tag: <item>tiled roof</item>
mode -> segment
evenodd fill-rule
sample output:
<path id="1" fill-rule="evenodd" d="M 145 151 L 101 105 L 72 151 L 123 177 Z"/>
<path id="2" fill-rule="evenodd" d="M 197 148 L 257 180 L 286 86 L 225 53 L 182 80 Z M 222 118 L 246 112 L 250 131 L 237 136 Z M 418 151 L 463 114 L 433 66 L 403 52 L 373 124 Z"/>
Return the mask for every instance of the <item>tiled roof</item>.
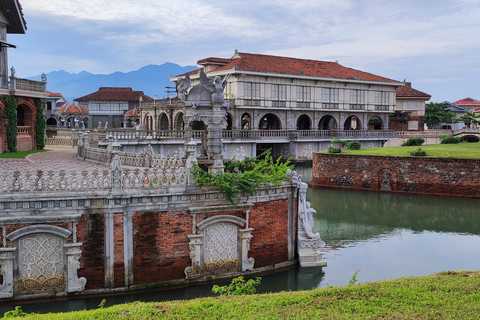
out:
<path id="1" fill-rule="evenodd" d="M 405 97 L 414 98 L 418 97 L 419 98 L 426 98 L 427 100 L 431 98 L 431 95 L 428 94 L 412 88 L 411 86 L 411 82 L 407 82 L 406 81 L 405 86 L 399 87 L 396 90 L 396 96 L 399 97 Z"/>
<path id="2" fill-rule="evenodd" d="M 82 97 L 75 99 L 75 101 L 83 101 L 81 102 L 91 101 L 138 101 L 141 96 L 143 101 L 153 101 L 153 99 L 142 92 L 144 91 L 134 91 L 129 87 L 100 87 L 98 91 Z"/>
<path id="3" fill-rule="evenodd" d="M 49 91 L 46 92 L 48 93 L 49 97 L 62 97 L 61 93 L 53 93 Z"/>
<path id="4" fill-rule="evenodd" d="M 235 69 L 239 72 L 244 71 L 259 72 L 290 75 L 301 75 L 326 78 L 356 80 L 390 82 L 394 83 L 399 81 L 390 79 L 369 73 L 354 69 L 345 67 L 335 62 L 331 62 L 284 57 L 270 55 L 266 55 L 245 53 L 240 53 L 236 52 L 234 57 L 230 59 L 216 58 L 208 58 L 200 60 L 196 63 L 203 65 L 224 63 L 223 65 L 213 70 L 213 72 L 224 71 Z M 193 75 L 199 72 L 198 70 L 189 73 Z"/>
<path id="5" fill-rule="evenodd" d="M 88 114 L 88 110 L 85 108 L 81 106 L 74 104 L 68 104 L 70 105 L 65 105 L 61 107 L 58 111 L 60 113 L 73 113 L 84 114 Z"/>
<path id="6" fill-rule="evenodd" d="M 138 116 L 138 111 L 135 107 L 135 109 L 132 109 L 126 112 L 125 116 Z"/>
<path id="7" fill-rule="evenodd" d="M 461 105 L 480 105 L 480 101 L 474 99 L 469 97 L 462 99 L 455 102 L 454 103 L 454 104 Z"/>

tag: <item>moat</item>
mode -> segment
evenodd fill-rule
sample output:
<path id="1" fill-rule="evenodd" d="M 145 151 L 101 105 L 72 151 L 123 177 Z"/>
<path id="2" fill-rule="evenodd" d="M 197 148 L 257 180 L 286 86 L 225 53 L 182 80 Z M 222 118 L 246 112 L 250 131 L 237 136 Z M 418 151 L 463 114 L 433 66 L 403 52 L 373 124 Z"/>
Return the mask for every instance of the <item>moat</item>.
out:
<path id="1" fill-rule="evenodd" d="M 402 277 L 427 275 L 446 270 L 478 270 L 478 260 L 480 256 L 480 216 L 478 212 L 480 200 L 456 198 L 419 196 L 333 189 L 315 189 L 309 191 L 307 196 L 316 210 L 314 231 L 319 231 L 326 245 L 322 253 L 329 266 L 322 268 L 293 268 L 272 274 L 262 275 L 262 284 L 258 289 L 259 293 L 287 290 L 307 290 L 322 287 L 347 285 L 356 270 L 360 270 L 357 277 L 358 282 L 368 282 Z M 46 303 L 23 304 L 18 301 L 13 305 L 22 305 L 23 310 L 29 312 L 56 312 L 96 308 L 102 299 L 106 298 L 106 306 L 120 303 L 136 301 L 154 301 L 187 299 L 211 295 L 212 284 L 164 291 L 112 296 L 99 296 L 94 298 Z M 311 168 L 298 168 L 305 182 L 311 178 Z M 0 314 L 13 308 L 12 306 L 1 306 Z"/>

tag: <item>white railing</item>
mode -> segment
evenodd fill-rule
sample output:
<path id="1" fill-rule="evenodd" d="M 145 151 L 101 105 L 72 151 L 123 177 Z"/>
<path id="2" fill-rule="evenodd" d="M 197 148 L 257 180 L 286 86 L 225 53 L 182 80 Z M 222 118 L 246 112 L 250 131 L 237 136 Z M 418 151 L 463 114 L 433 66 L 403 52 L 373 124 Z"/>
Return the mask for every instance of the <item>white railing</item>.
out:
<path id="1" fill-rule="evenodd" d="M 136 188 L 149 189 L 154 189 L 170 187 L 186 187 L 187 183 L 187 177 L 185 167 L 177 168 L 144 168 L 130 169 L 126 168 L 117 170 L 113 169 L 106 169 L 101 172 L 95 169 L 91 171 L 84 170 L 80 172 L 73 170 L 69 173 L 64 170 L 56 171 L 50 170 L 46 174 L 40 170 L 35 173 L 28 171 L 22 173 L 19 171 L 10 172 L 4 171 L 0 173 L 0 191 L 5 193 L 24 192 L 68 191 L 72 192 L 79 191 L 90 191 L 120 189 L 132 189 Z"/>
<path id="2" fill-rule="evenodd" d="M 10 85 L 12 90 L 18 90 L 45 93 L 46 91 L 46 82 L 42 81 L 36 81 L 32 80 L 13 77 L 10 77 Z"/>
<path id="3" fill-rule="evenodd" d="M 397 136 L 401 137 L 408 136 L 408 137 L 415 136 L 442 136 L 446 134 L 450 135 L 452 134 L 452 130 L 448 129 L 428 129 L 430 130 L 422 131 L 397 131 Z"/>
<path id="4" fill-rule="evenodd" d="M 46 138 L 46 145 L 63 146 L 74 146 L 74 140 L 70 137 L 56 137 L 54 138 Z"/>

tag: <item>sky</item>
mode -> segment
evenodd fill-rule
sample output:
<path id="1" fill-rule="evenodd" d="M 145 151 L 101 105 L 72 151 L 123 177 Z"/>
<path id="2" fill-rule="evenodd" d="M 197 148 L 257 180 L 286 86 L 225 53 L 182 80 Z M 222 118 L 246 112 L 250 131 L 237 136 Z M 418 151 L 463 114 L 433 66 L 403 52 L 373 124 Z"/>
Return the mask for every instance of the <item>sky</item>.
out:
<path id="1" fill-rule="evenodd" d="M 28 77 L 59 70 L 75 73 L 86 71 L 96 74 L 134 71 L 146 65 L 170 62 L 184 66 L 195 65 L 198 60 L 210 57 L 231 58 L 235 51 L 329 61 L 337 60 L 341 65 L 397 80 L 411 82 L 414 88 L 432 95 L 431 102 L 454 101 L 467 97 L 480 100 L 480 0 L 406 0 L 400 1 L 380 0 L 277 0 L 208 1 L 202 0 L 20 0 L 27 23 L 27 33 L 22 35 L 8 34 L 8 41 L 16 45 L 18 49 L 9 49 L 9 65 L 15 67 L 17 77 Z"/>

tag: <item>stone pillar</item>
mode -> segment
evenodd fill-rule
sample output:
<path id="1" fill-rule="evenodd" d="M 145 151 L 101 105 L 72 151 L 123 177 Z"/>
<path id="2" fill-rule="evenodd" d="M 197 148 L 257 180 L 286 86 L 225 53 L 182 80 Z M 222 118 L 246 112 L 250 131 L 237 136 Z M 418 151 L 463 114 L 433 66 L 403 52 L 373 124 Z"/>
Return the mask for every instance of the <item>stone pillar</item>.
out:
<path id="1" fill-rule="evenodd" d="M 255 259 L 251 257 L 249 259 L 248 257 L 248 253 L 250 249 L 250 240 L 251 240 L 253 236 L 251 233 L 254 229 L 252 228 L 248 228 L 244 229 L 239 230 L 241 238 L 242 251 L 241 258 L 242 260 L 241 271 L 252 271 L 254 268 Z"/>
<path id="2" fill-rule="evenodd" d="M 84 291 L 87 280 L 84 277 L 78 278 L 77 270 L 80 268 L 79 260 L 82 254 L 82 250 L 81 249 L 82 243 L 68 243 L 64 245 L 65 255 L 67 259 L 67 292 L 73 292 Z"/>
<path id="3" fill-rule="evenodd" d="M 104 237 L 104 262 L 105 284 L 105 288 L 114 288 L 114 218 L 113 220 L 114 214 L 111 212 L 106 212 L 104 215 L 104 228 L 105 232 Z M 110 199 L 109 202 L 114 202 L 114 199 Z"/>
<path id="4" fill-rule="evenodd" d="M 208 133 L 207 142 L 208 154 L 209 158 L 213 160 L 213 164 L 209 166 L 209 172 L 214 173 L 223 172 L 224 168 L 223 162 L 222 149 L 223 144 L 222 139 L 222 135 L 224 124 L 226 120 L 226 112 L 225 108 L 221 102 L 212 102 L 212 106 L 213 110 L 211 121 L 208 126 Z"/>
<path id="5" fill-rule="evenodd" d="M 6 298 L 13 297 L 13 286 L 14 262 L 15 252 L 16 248 L 8 248 L 2 247 L 0 250 L 0 255 L 1 273 L 3 277 L 3 282 L 0 286 L 0 298 Z"/>
<path id="6" fill-rule="evenodd" d="M 125 286 L 134 285 L 133 255 L 133 221 L 132 223 L 133 215 L 133 211 L 125 211 L 123 216 L 124 240 L 124 258 L 125 280 Z"/>
<path id="7" fill-rule="evenodd" d="M 202 262 L 203 253 L 202 255 L 203 239 L 204 238 L 203 234 L 197 235 L 199 234 L 192 234 L 187 236 L 190 240 L 189 246 L 190 252 L 190 257 L 192 261 L 192 266 L 187 267 L 184 271 L 186 279 L 195 279 L 201 277 L 203 273 L 203 260 Z"/>

